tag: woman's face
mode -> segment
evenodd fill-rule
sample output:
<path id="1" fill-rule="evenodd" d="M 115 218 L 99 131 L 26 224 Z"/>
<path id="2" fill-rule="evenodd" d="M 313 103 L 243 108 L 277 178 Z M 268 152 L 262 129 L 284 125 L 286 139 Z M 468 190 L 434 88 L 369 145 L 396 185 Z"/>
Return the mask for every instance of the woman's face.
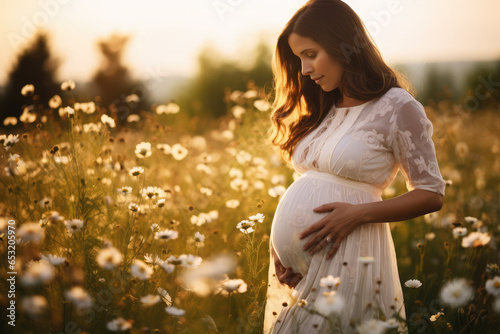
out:
<path id="1" fill-rule="evenodd" d="M 318 84 L 324 91 L 328 92 L 332 91 L 340 86 L 343 70 L 342 66 L 336 61 L 316 42 L 310 38 L 301 36 L 293 32 L 289 35 L 288 42 L 293 53 L 301 59 L 302 68 L 301 71 L 304 76 L 308 76 Z"/>

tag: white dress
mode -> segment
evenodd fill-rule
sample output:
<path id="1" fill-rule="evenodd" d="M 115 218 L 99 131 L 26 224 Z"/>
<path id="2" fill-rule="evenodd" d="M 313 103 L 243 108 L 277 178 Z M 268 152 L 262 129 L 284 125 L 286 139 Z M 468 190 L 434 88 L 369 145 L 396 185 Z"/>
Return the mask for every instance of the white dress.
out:
<path id="1" fill-rule="evenodd" d="M 423 106 L 402 88 L 392 88 L 381 97 L 355 107 L 332 108 L 321 124 L 298 143 L 292 157 L 293 168 L 302 175 L 287 190 L 280 200 L 273 219 L 270 238 L 270 262 L 266 306 L 263 333 L 320 333 L 327 323 L 322 316 L 311 314 L 297 303 L 303 299 L 307 301 L 307 308 L 314 308 L 318 295 L 330 290 L 319 285 L 320 279 L 329 275 L 340 277 L 341 283 L 336 289 L 346 302 L 340 315 L 342 333 L 352 333 L 351 319 L 359 322 L 374 317 L 367 305 L 378 306 L 389 320 L 398 310 L 401 317 L 406 318 L 393 241 L 388 223 L 378 223 L 366 224 L 353 231 L 341 244 L 335 256 L 326 261 L 326 254 L 331 244 L 311 256 L 301 248 L 315 233 L 301 240 L 297 236 L 310 225 L 330 213 L 315 213 L 312 209 L 326 203 L 341 202 L 356 204 L 381 201 L 381 192 L 391 184 L 400 169 L 406 179 L 408 190 L 423 189 L 444 195 L 445 183 L 440 173 L 432 140 L 433 127 L 426 115 Z M 293 290 L 281 284 L 276 277 L 272 251 L 273 247 L 284 267 L 290 267 L 304 277 Z M 374 257 L 374 263 L 367 266 L 365 273 L 361 275 L 361 266 L 358 262 L 358 257 Z"/>

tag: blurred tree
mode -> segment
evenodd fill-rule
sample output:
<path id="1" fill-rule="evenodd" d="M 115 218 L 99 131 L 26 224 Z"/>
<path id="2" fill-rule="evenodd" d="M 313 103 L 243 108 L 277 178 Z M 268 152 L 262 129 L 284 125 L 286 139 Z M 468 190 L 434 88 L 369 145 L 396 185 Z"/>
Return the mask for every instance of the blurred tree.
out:
<path id="1" fill-rule="evenodd" d="M 490 107 L 491 108 L 499 107 L 500 101 L 500 60 L 497 60 L 493 66 L 479 65 L 466 76 L 465 85 L 465 95 L 462 102 L 466 109 L 470 111 L 474 111 Z"/>
<path id="2" fill-rule="evenodd" d="M 438 70 L 438 64 L 430 64 L 427 70 L 422 93 L 419 97 L 420 102 L 425 105 L 430 104 L 436 103 L 443 100 L 454 100 L 453 85 L 453 78 L 449 72 L 443 72 Z"/>
<path id="3" fill-rule="evenodd" d="M 92 81 L 95 86 L 95 95 L 99 96 L 101 106 L 108 108 L 116 115 L 120 123 L 124 123 L 128 115 L 132 113 L 136 110 L 142 108 L 146 105 L 147 96 L 147 91 L 137 80 L 133 79 L 128 68 L 123 64 L 122 59 L 126 46 L 130 40 L 129 36 L 114 34 L 108 38 L 98 41 L 97 45 L 102 57 L 101 64 L 93 76 Z M 134 93 L 140 98 L 140 102 L 128 102 L 126 97 Z"/>
<path id="4" fill-rule="evenodd" d="M 198 57 L 198 70 L 196 75 L 186 86 L 175 100 L 188 115 L 193 115 L 205 117 L 219 117 L 227 114 L 226 105 L 224 101 L 226 89 L 246 91 L 249 80 L 253 82 L 260 87 L 269 85 L 272 81 L 271 56 L 269 49 L 265 43 L 261 41 L 256 48 L 254 61 L 250 68 L 246 68 L 235 61 L 225 59 L 214 49 L 209 45 L 203 48 Z"/>
<path id="5" fill-rule="evenodd" d="M 254 80 L 256 85 L 260 87 L 263 87 L 269 84 L 272 84 L 272 69 L 271 67 L 272 53 L 267 43 L 265 43 L 263 39 L 258 44 L 256 48 L 256 57 L 253 66 L 249 71 L 248 74 L 251 79 Z"/>
<path id="6" fill-rule="evenodd" d="M 42 31 L 38 31 L 33 39 L 18 55 L 15 63 L 9 73 L 3 97 L 0 100 L 0 113 L 2 120 L 8 116 L 12 116 L 19 117 L 22 113 L 23 105 L 28 105 L 32 103 L 32 97 L 28 97 L 21 95 L 21 88 L 27 84 L 33 84 L 35 88 L 34 100 L 46 106 L 50 98 L 54 95 L 60 92 L 59 85 L 55 79 L 57 70 L 60 64 L 60 60 L 53 57 L 50 50 L 48 33 Z"/>

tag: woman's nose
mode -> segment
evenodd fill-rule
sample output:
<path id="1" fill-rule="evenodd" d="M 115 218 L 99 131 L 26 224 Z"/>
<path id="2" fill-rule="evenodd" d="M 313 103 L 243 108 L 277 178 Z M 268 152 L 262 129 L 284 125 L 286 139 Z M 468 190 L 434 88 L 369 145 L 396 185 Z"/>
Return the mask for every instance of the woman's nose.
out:
<path id="1" fill-rule="evenodd" d="M 302 65 L 302 75 L 306 76 L 312 73 L 312 67 L 310 63 L 308 62 L 303 62 Z"/>

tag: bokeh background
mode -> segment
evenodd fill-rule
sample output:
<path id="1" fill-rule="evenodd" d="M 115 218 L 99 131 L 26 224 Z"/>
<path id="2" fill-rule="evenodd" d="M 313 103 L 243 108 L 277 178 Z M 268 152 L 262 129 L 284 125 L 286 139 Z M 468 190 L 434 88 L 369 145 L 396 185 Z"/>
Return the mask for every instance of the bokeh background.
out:
<path id="1" fill-rule="evenodd" d="M 190 1 L 0 0 L 0 154 L 0 333 L 105 333 L 124 330 L 133 333 L 262 333 L 269 264 L 269 236 L 274 210 L 287 187 L 299 176 L 266 142 L 272 89 L 271 61 L 276 40 L 286 22 L 305 0 L 194 0 Z M 359 14 L 388 63 L 408 76 L 434 127 L 433 137 L 441 173 L 447 182 L 445 201 L 440 211 L 403 222 L 390 223 L 404 295 L 407 320 L 378 317 L 376 326 L 405 323 L 412 333 L 500 333 L 500 274 L 498 244 L 500 240 L 500 106 L 500 3 L 496 0 L 380 0 L 345 1 Z M 8 325 L 9 271 L 16 269 L 16 328 Z M 404 178 L 400 174 L 384 192 L 384 200 L 407 192 Z M 7 245 L 16 244 L 15 264 L 9 263 Z M 62 89 L 61 82 L 76 81 L 75 89 Z M 404 284 L 418 279 L 412 288 Z"/>
<path id="2" fill-rule="evenodd" d="M 243 89 L 249 79 L 261 86 L 271 86 L 272 78 L 270 64 L 276 39 L 286 22 L 304 2 L 295 0 L 253 1 L 231 1 L 225 0 L 177 2 L 148 0 L 138 5 L 136 1 L 26 0 L 19 2 L 2 1 L 0 5 L 1 34 L 0 47 L 0 109 L 2 116 L 19 116 L 22 111 L 23 100 L 19 93 L 24 84 L 33 83 L 43 101 L 57 93 L 59 82 L 71 79 L 78 83 L 77 97 L 89 99 L 96 96 L 102 97 L 101 106 L 123 103 L 124 96 L 137 92 L 141 97 L 141 107 L 147 110 L 151 105 L 175 99 L 187 114 L 222 116 L 225 112 L 223 101 L 224 88 Z M 423 103 L 445 99 L 466 103 L 470 109 L 479 109 L 477 101 L 464 100 L 466 90 L 472 97 L 482 75 L 486 80 L 489 74 L 498 77 L 500 52 L 500 29 L 496 16 L 500 11 L 500 3 L 494 0 L 456 1 L 407 0 L 373 1 L 352 0 L 346 2 L 360 15 L 388 63 L 406 73 L 418 91 L 418 99 Z"/>

